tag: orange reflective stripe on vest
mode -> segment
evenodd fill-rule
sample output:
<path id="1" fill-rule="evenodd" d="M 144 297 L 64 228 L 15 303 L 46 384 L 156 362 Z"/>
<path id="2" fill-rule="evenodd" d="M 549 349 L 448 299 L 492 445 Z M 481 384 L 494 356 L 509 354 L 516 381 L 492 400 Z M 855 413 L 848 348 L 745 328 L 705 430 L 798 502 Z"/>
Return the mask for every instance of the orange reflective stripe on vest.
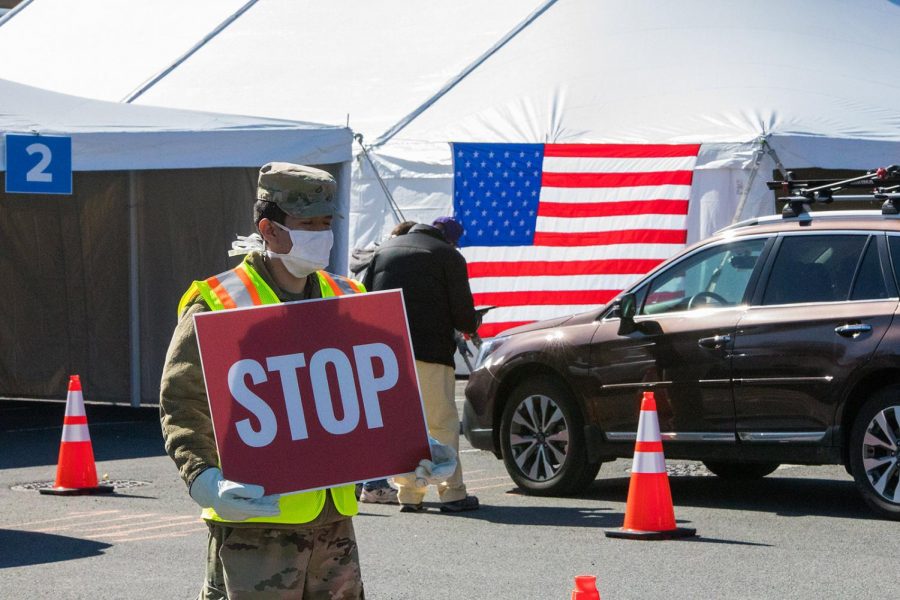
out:
<path id="1" fill-rule="evenodd" d="M 316 273 L 319 277 L 321 282 L 323 280 L 334 296 L 338 296 L 355 293 L 363 293 L 365 289 L 362 284 L 349 278 L 331 274 L 325 271 L 317 271 Z M 326 287 L 322 285 L 323 297 L 326 297 L 325 291 Z"/>
<path id="2" fill-rule="evenodd" d="M 230 309 L 242 306 L 257 306 L 262 304 L 259 293 L 253 285 L 245 271 L 239 267 L 218 275 L 209 278 L 205 281 L 210 287 L 211 291 L 221 303 L 224 309 Z"/>

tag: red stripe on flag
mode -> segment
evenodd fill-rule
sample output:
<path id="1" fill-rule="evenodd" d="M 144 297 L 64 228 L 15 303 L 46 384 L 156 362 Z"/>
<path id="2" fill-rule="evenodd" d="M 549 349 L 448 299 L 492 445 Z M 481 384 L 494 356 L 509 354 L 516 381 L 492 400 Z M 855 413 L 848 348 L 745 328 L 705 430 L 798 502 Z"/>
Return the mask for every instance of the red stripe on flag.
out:
<path id="1" fill-rule="evenodd" d="M 691 185 L 693 171 L 660 171 L 644 173 L 565 173 L 543 172 L 542 177 L 541 187 L 572 188 L 584 188 L 625 187 L 671 185 Z"/>
<path id="2" fill-rule="evenodd" d="M 662 145 L 598 144 L 545 144 L 544 156 L 557 157 L 598 157 L 621 158 L 652 158 L 698 156 L 700 144 L 674 145 Z"/>
<path id="3" fill-rule="evenodd" d="M 659 264 L 664 259 L 619 259 L 611 260 L 550 261 L 521 261 L 474 262 L 468 264 L 469 278 L 487 277 L 550 276 L 613 274 L 644 274 Z"/>
<path id="4" fill-rule="evenodd" d="M 583 233 L 535 232 L 534 246 L 583 246 L 640 243 L 675 244 L 685 244 L 687 239 L 687 230 L 661 230 L 631 230 Z"/>
<path id="5" fill-rule="evenodd" d="M 621 290 L 579 290 L 575 291 L 520 291 L 498 292 L 486 292 L 472 293 L 475 305 L 489 305 L 509 307 L 514 306 L 537 305 L 560 305 L 585 304 L 585 310 L 589 310 L 592 305 L 601 305 L 606 303 L 616 295 Z"/>
<path id="6" fill-rule="evenodd" d="M 660 199 L 656 200 L 637 201 L 631 200 L 608 202 L 584 203 L 571 203 L 541 202 L 538 211 L 538 217 L 570 217 L 577 218 L 584 217 L 625 216 L 650 214 L 667 215 L 688 215 L 688 200 L 668 200 Z"/>

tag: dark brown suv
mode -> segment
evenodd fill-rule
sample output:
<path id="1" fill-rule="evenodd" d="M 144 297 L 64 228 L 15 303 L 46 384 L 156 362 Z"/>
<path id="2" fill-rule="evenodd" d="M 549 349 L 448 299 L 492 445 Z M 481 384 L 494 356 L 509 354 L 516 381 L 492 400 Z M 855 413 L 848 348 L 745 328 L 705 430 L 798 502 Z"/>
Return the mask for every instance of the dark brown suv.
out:
<path id="1" fill-rule="evenodd" d="M 900 219 L 873 211 L 853 211 L 767 217 L 736 224 L 670 258 L 607 305 L 590 312 L 515 328 L 484 344 L 466 389 L 463 429 L 474 447 L 495 452 L 519 487 L 533 494 L 571 494 L 592 483 L 602 462 L 632 456 L 642 391 L 654 390 L 667 458 L 699 460 L 722 478 L 761 478 L 782 464 L 845 464 L 867 503 L 885 517 L 900 519 L 900 322 L 896 322 L 900 268 Z"/>

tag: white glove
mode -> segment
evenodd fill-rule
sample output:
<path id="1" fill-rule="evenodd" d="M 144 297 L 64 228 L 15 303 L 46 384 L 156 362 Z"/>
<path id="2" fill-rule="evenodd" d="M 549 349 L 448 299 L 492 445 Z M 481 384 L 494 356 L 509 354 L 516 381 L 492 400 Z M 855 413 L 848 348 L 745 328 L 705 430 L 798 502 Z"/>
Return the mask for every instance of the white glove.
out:
<path id="1" fill-rule="evenodd" d="M 221 470 L 217 468 L 208 468 L 195 478 L 190 487 L 189 494 L 201 507 L 214 509 L 217 514 L 224 519 L 231 521 L 240 521 L 255 517 L 272 517 L 280 515 L 280 509 L 278 505 L 279 495 L 266 495 L 262 486 L 250 484 L 244 484 L 224 479 Z"/>
<path id="2" fill-rule="evenodd" d="M 421 488 L 426 487 L 430 484 L 437 484 L 446 481 L 456 470 L 458 465 L 457 454 L 450 446 L 442 444 L 433 438 L 429 437 L 429 444 L 433 460 L 423 459 L 415 470 L 415 486 Z"/>

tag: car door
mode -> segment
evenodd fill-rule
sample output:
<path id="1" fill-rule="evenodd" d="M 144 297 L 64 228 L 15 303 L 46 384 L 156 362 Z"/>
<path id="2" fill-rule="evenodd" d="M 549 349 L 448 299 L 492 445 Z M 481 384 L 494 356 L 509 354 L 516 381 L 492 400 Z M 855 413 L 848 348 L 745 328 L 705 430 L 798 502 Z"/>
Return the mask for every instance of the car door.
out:
<path id="1" fill-rule="evenodd" d="M 885 234 L 860 231 L 843 232 L 799 232 L 780 236 L 753 304 L 742 317 L 735 336 L 733 367 L 735 386 L 736 431 L 740 440 L 746 443 L 792 443 L 829 444 L 836 407 L 851 373 L 871 356 L 890 324 L 898 302 L 895 283 L 890 275 Z"/>
<path id="2" fill-rule="evenodd" d="M 592 373 L 595 381 L 592 408 L 598 412 L 593 418 L 604 425 L 604 433 L 609 441 L 627 441 L 635 438 L 641 393 L 646 390 L 654 390 L 661 430 L 665 439 L 681 441 L 734 442 L 734 409 L 731 387 L 731 340 L 738 322 L 746 307 L 752 282 L 758 273 L 769 236 L 758 236 L 726 241 L 702 248 L 668 266 L 636 289 L 639 307 L 635 320 L 639 329 L 624 335 L 618 333 L 619 320 L 614 315 L 601 321 L 591 345 Z"/>

